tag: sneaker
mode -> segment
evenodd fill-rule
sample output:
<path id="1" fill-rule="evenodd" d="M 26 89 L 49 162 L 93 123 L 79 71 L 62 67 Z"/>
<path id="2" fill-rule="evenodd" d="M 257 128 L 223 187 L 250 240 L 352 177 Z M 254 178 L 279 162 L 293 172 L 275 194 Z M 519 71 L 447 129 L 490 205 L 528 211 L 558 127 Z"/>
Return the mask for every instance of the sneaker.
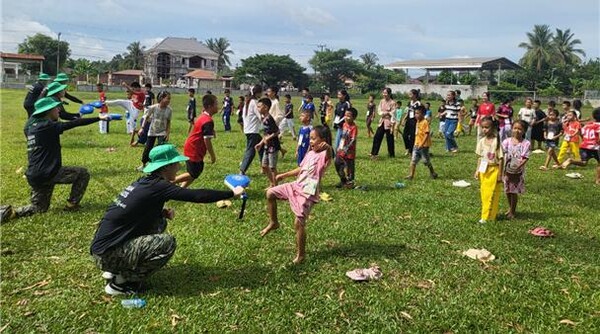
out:
<path id="1" fill-rule="evenodd" d="M 113 278 L 105 287 L 105 292 L 110 295 L 114 296 L 119 295 L 125 295 L 136 294 L 137 292 L 133 285 L 129 283 L 117 284 L 113 281 L 115 280 Z"/>
<path id="2" fill-rule="evenodd" d="M 102 274 L 102 277 L 103 279 L 112 281 L 112 279 L 113 279 L 115 275 L 113 273 L 106 271 L 105 270 Z"/>
<path id="3" fill-rule="evenodd" d="M 13 209 L 11 205 L 2 205 L 4 206 L 0 206 L 0 211 L 1 215 L 0 220 L 0 224 L 7 222 L 10 220 L 14 219 L 16 217 L 16 213 Z"/>
<path id="4" fill-rule="evenodd" d="M 488 222 L 484 219 L 481 219 L 477 222 L 480 224 L 485 224 Z"/>
<path id="5" fill-rule="evenodd" d="M 356 184 L 352 181 L 350 181 L 346 182 L 343 186 L 344 188 L 349 189 L 353 189 L 355 185 Z"/>
<path id="6" fill-rule="evenodd" d="M 63 210 L 69 212 L 73 212 L 78 211 L 82 208 L 81 207 L 78 203 L 75 203 L 67 202 Z"/>

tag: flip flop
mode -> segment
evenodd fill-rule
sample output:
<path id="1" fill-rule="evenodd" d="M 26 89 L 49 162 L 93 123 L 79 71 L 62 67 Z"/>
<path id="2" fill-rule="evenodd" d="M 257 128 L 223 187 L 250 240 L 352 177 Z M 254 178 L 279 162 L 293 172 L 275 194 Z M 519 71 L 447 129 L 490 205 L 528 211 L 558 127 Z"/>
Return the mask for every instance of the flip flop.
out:
<path id="1" fill-rule="evenodd" d="M 540 165 L 539 170 L 543 171 L 547 171 L 549 169 L 545 166 L 541 166 Z"/>
<path id="2" fill-rule="evenodd" d="M 583 175 L 579 173 L 567 173 L 569 174 L 565 174 L 565 176 L 573 179 L 579 179 L 583 178 Z"/>
<path id="3" fill-rule="evenodd" d="M 548 229 L 547 229 L 543 227 L 537 227 L 529 230 L 529 234 L 539 237 L 553 237 L 554 235 L 554 233 Z"/>
<path id="4" fill-rule="evenodd" d="M 346 272 L 346 276 L 354 281 L 360 281 L 379 280 L 382 276 L 382 272 L 378 266 L 372 266 L 374 267 L 363 269 L 355 269 L 351 271 Z"/>
<path id="5" fill-rule="evenodd" d="M 332 197 L 327 193 L 323 192 L 321 192 L 319 196 L 322 201 L 328 202 L 332 201 Z"/>
<path id="6" fill-rule="evenodd" d="M 228 200 L 221 200 L 216 202 L 217 207 L 223 209 L 221 208 L 226 208 L 231 206 L 232 204 L 232 202 Z"/>
<path id="7" fill-rule="evenodd" d="M 483 262 L 487 262 L 492 261 L 495 259 L 495 255 L 483 248 L 481 249 L 470 249 L 466 251 L 465 250 L 462 254 L 472 259 L 478 260 Z"/>
<path id="8" fill-rule="evenodd" d="M 463 188 L 470 187 L 468 186 L 472 185 L 464 180 L 460 180 L 452 183 L 453 186 Z"/>

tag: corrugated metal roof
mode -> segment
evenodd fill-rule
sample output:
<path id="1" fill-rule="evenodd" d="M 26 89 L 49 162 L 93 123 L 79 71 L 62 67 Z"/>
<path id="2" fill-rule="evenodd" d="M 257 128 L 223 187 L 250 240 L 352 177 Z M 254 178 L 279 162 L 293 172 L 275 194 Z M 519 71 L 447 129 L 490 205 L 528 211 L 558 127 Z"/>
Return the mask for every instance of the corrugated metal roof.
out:
<path id="1" fill-rule="evenodd" d="M 6 53 L 2 52 L 1 54 L 0 52 L 0 57 L 4 59 L 8 59 L 29 60 L 40 60 L 42 61 L 46 59 L 43 55 L 29 54 L 8 53 Z"/>
<path id="2" fill-rule="evenodd" d="M 210 71 L 206 70 L 198 69 L 185 74 L 184 77 L 191 77 L 197 79 L 211 80 L 215 80 L 216 76 L 215 72 Z"/>
<path id="3" fill-rule="evenodd" d="M 479 69 L 484 70 L 495 70 L 500 69 L 509 70 L 520 69 L 521 67 L 517 64 L 504 57 L 478 57 L 474 58 L 455 58 L 445 59 L 423 60 L 411 60 L 395 62 L 384 66 L 389 69 L 415 69 L 438 70 L 475 70 Z"/>
<path id="4" fill-rule="evenodd" d="M 114 72 L 111 74 L 118 75 L 123 75 L 138 76 L 143 75 L 143 71 L 141 70 L 127 69 L 129 70 L 125 70 Z"/>
<path id="5" fill-rule="evenodd" d="M 218 54 L 209 49 L 206 45 L 200 42 L 195 38 L 168 37 L 163 40 L 146 51 L 146 53 L 157 52 L 179 53 L 188 56 L 198 55 L 208 59 L 212 59 L 216 60 L 218 58 Z"/>

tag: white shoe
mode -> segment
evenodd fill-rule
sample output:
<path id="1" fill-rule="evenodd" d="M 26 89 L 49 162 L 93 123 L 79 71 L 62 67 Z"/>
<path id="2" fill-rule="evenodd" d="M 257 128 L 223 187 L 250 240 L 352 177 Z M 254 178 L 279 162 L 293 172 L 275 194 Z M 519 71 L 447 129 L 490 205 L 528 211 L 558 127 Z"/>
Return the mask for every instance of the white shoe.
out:
<path id="1" fill-rule="evenodd" d="M 106 280 L 112 280 L 115 275 L 113 273 L 106 271 L 105 270 L 102 274 L 102 278 Z"/>

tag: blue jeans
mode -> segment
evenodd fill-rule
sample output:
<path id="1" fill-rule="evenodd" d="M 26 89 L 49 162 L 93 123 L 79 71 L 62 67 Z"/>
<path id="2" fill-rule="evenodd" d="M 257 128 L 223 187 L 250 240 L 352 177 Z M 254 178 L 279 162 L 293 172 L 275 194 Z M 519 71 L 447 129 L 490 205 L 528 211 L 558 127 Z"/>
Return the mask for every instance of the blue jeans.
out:
<path id="1" fill-rule="evenodd" d="M 230 120 L 231 112 L 224 111 L 223 114 L 222 118 L 223 120 L 225 131 L 231 131 L 231 127 Z"/>
<path id="2" fill-rule="evenodd" d="M 337 151 L 337 149 L 341 140 L 342 134 L 342 126 L 340 125 L 341 126 L 337 129 L 336 136 L 334 151 Z"/>
<path id="3" fill-rule="evenodd" d="M 457 149 L 459 149 L 458 148 L 454 135 L 454 133 L 456 129 L 458 124 L 458 120 L 456 119 L 448 119 L 447 117 L 445 124 L 445 132 L 444 132 L 446 148 L 447 151 L 451 151 Z"/>
<path id="4" fill-rule="evenodd" d="M 255 156 L 256 152 L 255 147 L 262 139 L 261 135 L 257 133 L 249 133 L 251 134 L 246 134 L 247 144 L 242 161 L 240 168 L 240 172 L 244 175 L 252 162 Z M 260 160 L 262 160 L 263 150 L 262 147 L 259 153 Z"/>

